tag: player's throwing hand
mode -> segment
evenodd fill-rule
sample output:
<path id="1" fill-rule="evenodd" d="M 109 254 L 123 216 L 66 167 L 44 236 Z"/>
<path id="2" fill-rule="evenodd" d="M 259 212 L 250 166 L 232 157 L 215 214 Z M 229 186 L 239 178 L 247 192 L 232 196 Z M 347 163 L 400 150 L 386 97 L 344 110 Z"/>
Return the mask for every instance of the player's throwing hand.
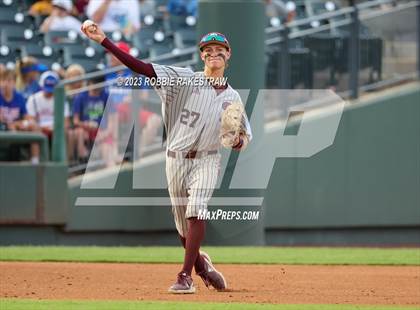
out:
<path id="1" fill-rule="evenodd" d="M 100 44 L 106 37 L 105 33 L 103 31 L 97 24 L 90 20 L 86 20 L 82 25 L 81 30 L 88 38 Z"/>

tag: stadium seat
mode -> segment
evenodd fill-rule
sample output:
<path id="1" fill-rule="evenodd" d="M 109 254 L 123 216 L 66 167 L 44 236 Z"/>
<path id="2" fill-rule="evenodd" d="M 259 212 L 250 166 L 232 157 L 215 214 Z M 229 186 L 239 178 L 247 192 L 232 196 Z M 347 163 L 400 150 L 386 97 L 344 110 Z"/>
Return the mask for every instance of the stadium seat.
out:
<path id="1" fill-rule="evenodd" d="M 185 19 L 186 19 L 186 16 L 180 16 L 170 15 L 169 18 L 169 23 L 171 31 L 175 32 L 176 31 L 182 28 L 187 27 Z"/>
<path id="2" fill-rule="evenodd" d="M 0 47 L 2 47 L 2 53 L 0 53 L 0 56 L 4 58 L 4 61 L 8 61 L 11 59 L 15 59 L 20 57 L 22 53 L 22 47 L 20 43 L 16 43 L 16 42 L 11 44 L 6 42 L 6 43 L 2 44 L 4 43 L 0 42 Z"/>
<path id="3" fill-rule="evenodd" d="M 13 32 L 13 29 L 32 29 L 34 32 L 38 30 L 38 27 L 34 24 L 33 17 L 30 16 L 22 13 L 20 16 L 21 19 L 18 19 L 18 23 L 15 19 L 16 13 L 17 15 L 16 11 L 9 13 L 6 11 L 2 11 L 0 8 L 0 30 L 3 30 Z"/>
<path id="4" fill-rule="evenodd" d="M 51 53 L 44 53 L 46 52 L 45 48 L 49 49 L 48 48 L 48 47 L 38 45 L 26 44 L 26 45 L 22 47 L 23 53 L 23 54 L 28 56 L 32 56 L 38 59 L 39 62 L 50 67 L 53 63 L 57 63 L 62 64 L 63 62 L 63 57 L 62 53 L 51 48 L 51 49 L 47 51 Z"/>
<path id="5" fill-rule="evenodd" d="M 16 11 L 17 11 L 20 5 L 21 5 L 21 1 L 15 0 L 11 0 L 10 3 L 6 1 L 0 0 L 0 10 L 8 9 L 12 9 Z"/>
<path id="6" fill-rule="evenodd" d="M 92 47 L 95 51 L 95 56 L 99 57 L 104 58 L 105 54 L 106 54 L 106 50 L 101 46 L 103 45 L 98 44 L 95 42 L 89 39 L 87 47 L 88 46 Z"/>
<path id="7" fill-rule="evenodd" d="M 75 32 L 70 33 L 67 31 L 51 31 L 44 34 L 44 41 L 46 45 L 61 44 L 59 45 L 76 44 L 80 45 L 84 43 L 84 41 L 80 35 L 79 33 Z"/>
<path id="8" fill-rule="evenodd" d="M 97 58 L 91 59 L 93 58 L 75 58 L 73 59 L 72 60 L 72 64 L 78 64 L 82 66 L 85 70 L 87 72 L 98 70 L 97 65 L 102 61 Z"/>
<path id="9" fill-rule="evenodd" d="M 312 56 L 309 49 L 305 48 L 293 48 L 289 50 L 290 54 L 291 66 L 291 84 L 292 88 L 296 88 L 298 85 L 302 84 L 305 89 L 313 89 L 313 81 L 314 77 L 313 72 L 313 61 Z"/>
<path id="10" fill-rule="evenodd" d="M 305 37 L 304 40 L 304 46 L 308 48 L 312 53 L 314 57 L 315 70 L 323 70 L 332 67 L 334 64 L 335 54 L 338 50 L 341 43 L 340 37 L 331 35 L 328 31 L 328 33 L 320 33 Z"/>
<path id="11" fill-rule="evenodd" d="M 174 36 L 175 46 L 179 48 L 183 48 L 193 46 L 195 46 L 197 41 L 197 36 L 196 29 L 191 27 L 188 28 L 180 29 L 174 33 Z"/>
<path id="12" fill-rule="evenodd" d="M 159 13 L 158 13 L 157 14 L 153 16 L 149 15 L 144 16 L 142 20 L 141 21 L 141 30 L 148 28 L 152 28 L 156 30 L 161 29 L 163 29 L 168 30 L 169 26 L 166 26 L 167 20 L 167 19 L 163 14 Z M 150 25 L 151 19 L 150 21 L 150 17 L 152 17 L 152 22 Z"/>
<path id="13" fill-rule="evenodd" d="M 150 48 L 150 57 L 156 57 L 156 56 L 164 54 L 169 53 L 175 48 L 173 36 L 167 35 L 163 40 L 163 41 L 158 42 L 155 40 L 153 44 Z"/>
<path id="14" fill-rule="evenodd" d="M 132 38 L 126 37 L 122 32 L 116 31 L 114 32 L 107 32 L 105 33 L 107 37 L 111 39 L 111 40 L 115 42 L 119 42 L 122 41 L 130 44 L 132 40 Z"/>
<path id="15" fill-rule="evenodd" d="M 370 83 L 380 79 L 382 74 L 382 46 L 383 42 L 382 39 L 368 34 L 360 35 L 360 60 L 359 64 L 361 70 L 366 69 L 370 70 Z M 342 47 L 339 51 L 336 62 L 337 64 L 337 71 L 341 73 L 348 72 L 349 62 L 349 36 L 342 36 Z"/>
<path id="16" fill-rule="evenodd" d="M 289 49 L 291 82 L 290 83 L 291 88 L 295 88 L 303 86 L 305 88 L 312 88 L 314 75 L 313 68 L 313 59 L 310 51 L 306 48 L 293 48 Z M 272 47 L 267 50 L 267 57 L 266 84 L 268 88 L 276 88 L 280 87 L 280 74 L 281 70 L 280 59 L 281 55 L 279 47 Z"/>
<path id="17" fill-rule="evenodd" d="M 0 54 L 0 63 L 5 65 L 10 62 L 13 63 L 15 63 L 17 58 L 19 57 L 19 54 L 15 52 L 10 52 L 8 55 L 4 56 Z"/>
<path id="18" fill-rule="evenodd" d="M 21 34 L 21 37 L 18 39 L 24 39 L 23 33 L 26 28 L 25 25 L 15 23 L 15 24 L 5 26 L 4 25 L 0 31 L 0 42 L 3 43 L 7 42 L 8 38 L 9 35 L 14 37 L 15 36 L 14 33 Z"/>
<path id="19" fill-rule="evenodd" d="M 154 35 L 156 30 L 152 27 L 145 27 L 140 30 L 133 38 L 133 44 L 140 52 L 141 57 L 148 57 L 150 52 L 150 48 L 154 43 Z"/>
<path id="20" fill-rule="evenodd" d="M 14 24 L 16 23 L 15 18 L 16 10 L 17 9 L 5 7 L 7 8 L 0 8 L 0 25 L 9 25 Z"/>
<path id="21" fill-rule="evenodd" d="M 80 45 L 63 45 L 65 46 L 60 46 L 73 58 L 88 58 L 86 55 L 86 46 Z"/>
<path id="22" fill-rule="evenodd" d="M 154 44 L 150 49 L 150 57 L 153 57 L 151 58 L 164 54 L 169 53 L 174 49 L 169 45 L 168 45 L 165 43 L 156 43 L 158 44 Z"/>
<path id="23" fill-rule="evenodd" d="M 14 44 L 9 44 L 8 46 L 10 50 L 10 54 L 14 55 L 15 57 L 13 58 L 18 59 L 27 56 L 27 55 L 31 56 L 33 55 L 29 55 L 26 51 L 26 46 L 23 46 L 21 43 L 17 42 L 12 43 Z M 30 48 L 33 45 L 29 45 Z"/>
<path id="24" fill-rule="evenodd" d="M 34 31 L 23 26 L 18 25 L 14 25 L 6 28 L 2 29 L 2 39 L 4 39 L 9 43 L 18 42 L 23 45 L 32 44 L 36 45 L 34 44 L 41 45 L 42 43 L 42 36 L 44 35 L 34 32 Z M 26 35 L 31 35 L 26 37 L 25 35 L 28 31 L 29 33 Z"/>
<path id="25" fill-rule="evenodd" d="M 85 68 L 86 72 L 96 70 L 99 63 L 103 63 L 103 59 L 104 51 L 102 47 L 102 51 L 101 49 L 95 50 L 95 54 L 91 57 L 86 56 L 86 50 L 87 46 L 79 45 L 66 45 L 60 47 L 63 52 L 63 57 L 64 61 L 63 62 L 64 66 L 67 66 L 71 64 L 79 64 Z"/>
<path id="26" fill-rule="evenodd" d="M 32 5 L 35 1 L 33 0 L 12 0 L 17 3 L 20 8 L 24 11 L 28 11 Z"/>

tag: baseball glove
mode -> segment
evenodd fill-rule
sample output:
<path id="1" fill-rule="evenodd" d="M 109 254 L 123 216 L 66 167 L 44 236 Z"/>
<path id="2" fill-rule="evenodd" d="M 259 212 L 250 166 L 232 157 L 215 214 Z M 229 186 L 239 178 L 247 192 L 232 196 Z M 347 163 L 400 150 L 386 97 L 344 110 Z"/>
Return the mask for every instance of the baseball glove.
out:
<path id="1" fill-rule="evenodd" d="M 223 147 L 228 148 L 232 148 L 237 141 L 240 135 L 246 136 L 245 120 L 244 115 L 244 110 L 243 105 L 239 102 L 233 102 L 227 106 L 225 110 L 222 112 L 221 123 L 220 140 Z"/>

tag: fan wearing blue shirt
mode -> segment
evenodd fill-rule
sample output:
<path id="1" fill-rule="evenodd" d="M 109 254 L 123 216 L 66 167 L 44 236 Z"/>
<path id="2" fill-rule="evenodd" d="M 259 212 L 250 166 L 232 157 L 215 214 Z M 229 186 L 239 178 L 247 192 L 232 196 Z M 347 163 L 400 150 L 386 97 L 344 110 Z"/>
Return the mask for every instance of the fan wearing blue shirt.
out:
<path id="1" fill-rule="evenodd" d="M 89 80 L 88 84 L 89 90 L 81 93 L 76 96 L 73 101 L 73 122 L 75 129 L 78 155 L 83 160 L 87 159 L 89 152 L 86 145 L 92 146 L 94 142 L 98 144 L 101 153 L 106 165 L 111 167 L 114 163 L 111 154 L 114 141 L 114 133 L 112 122 L 112 118 L 107 115 L 115 112 L 112 103 L 107 108 L 108 94 L 102 87 L 96 89 L 96 85 L 103 82 L 103 79 L 97 78 Z"/>
<path id="2" fill-rule="evenodd" d="M 15 90 L 15 84 L 16 76 L 14 71 L 10 70 L 5 70 L 1 73 L 0 80 L 0 130 L 30 130 L 30 122 L 28 118 L 26 107 L 26 101 L 22 95 Z"/>

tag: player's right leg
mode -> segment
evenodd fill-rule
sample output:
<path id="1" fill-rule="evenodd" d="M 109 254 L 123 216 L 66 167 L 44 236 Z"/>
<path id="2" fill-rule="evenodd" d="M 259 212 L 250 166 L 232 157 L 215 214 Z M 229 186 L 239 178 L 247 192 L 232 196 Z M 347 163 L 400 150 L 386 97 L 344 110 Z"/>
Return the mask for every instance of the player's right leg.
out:
<path id="1" fill-rule="evenodd" d="M 188 197 L 189 201 L 187 207 L 186 216 L 189 222 L 189 235 L 192 245 L 188 250 L 188 237 L 187 240 L 187 250 L 196 251 L 196 255 L 194 259 L 197 274 L 200 276 L 207 287 L 212 286 L 219 291 L 223 290 L 227 288 L 227 283 L 221 272 L 214 267 L 208 254 L 204 252 L 200 252 L 199 249 L 201 242 L 204 237 L 205 230 L 204 221 L 198 219 L 199 212 L 207 211 L 207 204 L 211 197 L 216 186 L 220 165 L 220 154 L 209 156 L 205 158 L 194 161 L 194 166 L 189 176 L 188 183 Z M 187 254 L 184 263 L 184 268 L 191 267 L 187 260 L 188 256 Z M 201 266 L 196 267 L 199 260 L 201 260 Z"/>
<path id="2" fill-rule="evenodd" d="M 168 157 L 166 161 L 166 171 L 168 187 L 168 191 L 170 196 L 175 225 L 179 234 L 182 238 L 186 237 L 188 229 L 187 222 L 185 215 L 188 199 L 188 193 L 185 187 L 185 179 L 187 168 L 180 164 L 179 160 Z"/>
<path id="3" fill-rule="evenodd" d="M 186 238 L 188 231 L 188 224 L 185 215 L 187 206 L 186 202 L 188 201 L 188 193 L 184 185 L 185 181 L 185 177 L 188 170 L 188 166 L 186 166 L 179 160 L 171 158 L 167 158 L 166 166 L 166 170 L 168 185 L 168 190 L 170 195 L 172 207 L 172 211 L 175 223 L 178 233 L 182 238 Z M 195 288 L 192 279 L 191 274 L 181 271 L 177 276 L 176 282 L 170 287 L 168 291 L 175 294 L 188 294 L 195 293 Z"/>

